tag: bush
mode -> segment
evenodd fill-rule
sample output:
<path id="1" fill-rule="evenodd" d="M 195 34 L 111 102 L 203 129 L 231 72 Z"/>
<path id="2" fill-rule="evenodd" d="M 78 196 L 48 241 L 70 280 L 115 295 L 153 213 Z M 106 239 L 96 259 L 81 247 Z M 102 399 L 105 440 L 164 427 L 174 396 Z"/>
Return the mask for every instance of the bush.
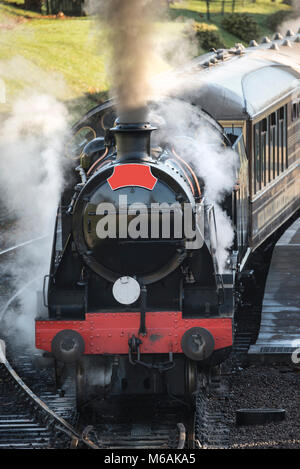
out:
<path id="1" fill-rule="evenodd" d="M 224 17 L 221 24 L 224 29 L 238 37 L 248 43 L 250 40 L 258 38 L 260 33 L 258 25 L 256 21 L 249 15 L 245 13 L 237 14 L 239 13 L 234 13 Z"/>
<path id="2" fill-rule="evenodd" d="M 203 49 L 208 51 L 209 50 L 213 48 L 216 49 L 225 48 L 225 46 L 221 36 L 217 30 L 212 29 L 208 29 L 206 25 L 201 24 L 198 24 L 194 25 L 195 34 L 198 40 L 199 46 Z"/>
<path id="3" fill-rule="evenodd" d="M 277 31 L 281 23 L 289 16 L 290 12 L 285 10 L 281 10 L 268 16 L 267 21 L 267 27 L 273 31 Z"/>

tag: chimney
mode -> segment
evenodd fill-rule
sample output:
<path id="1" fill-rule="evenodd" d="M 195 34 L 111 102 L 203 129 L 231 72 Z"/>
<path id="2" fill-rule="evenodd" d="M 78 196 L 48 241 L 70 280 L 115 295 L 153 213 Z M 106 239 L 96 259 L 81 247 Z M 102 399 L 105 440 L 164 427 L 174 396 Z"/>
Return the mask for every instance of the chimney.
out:
<path id="1" fill-rule="evenodd" d="M 150 146 L 151 132 L 157 128 L 151 126 L 149 122 L 135 123 L 121 123 L 119 118 L 115 121 L 115 125 L 111 130 L 115 136 L 117 151 L 117 160 L 122 161 L 146 161 L 150 159 Z"/>

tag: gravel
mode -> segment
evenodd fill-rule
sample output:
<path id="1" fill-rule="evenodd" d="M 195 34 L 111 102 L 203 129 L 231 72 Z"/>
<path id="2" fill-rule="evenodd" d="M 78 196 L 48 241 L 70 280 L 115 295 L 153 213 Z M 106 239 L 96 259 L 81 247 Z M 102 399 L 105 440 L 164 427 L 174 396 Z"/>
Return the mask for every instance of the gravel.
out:
<path id="1" fill-rule="evenodd" d="M 229 416 L 230 420 L 231 440 L 231 448 L 240 449 L 300 449 L 300 369 L 295 368 L 288 366 L 256 366 L 252 365 L 244 369 L 233 370 Z M 279 423 L 272 423 L 264 425 L 235 426 L 235 411 L 243 408 L 255 409 L 260 408 L 273 408 L 277 409 L 282 408 L 286 410 L 286 417 L 284 421 Z"/>

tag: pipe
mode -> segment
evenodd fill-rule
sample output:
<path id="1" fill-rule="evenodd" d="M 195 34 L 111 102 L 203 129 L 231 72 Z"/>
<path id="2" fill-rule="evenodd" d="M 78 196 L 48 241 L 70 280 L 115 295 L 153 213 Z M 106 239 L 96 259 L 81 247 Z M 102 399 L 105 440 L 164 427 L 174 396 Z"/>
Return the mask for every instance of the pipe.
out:
<path id="1" fill-rule="evenodd" d="M 197 188 L 199 198 L 201 198 L 201 191 L 198 179 L 196 175 L 189 164 L 182 158 L 177 154 L 174 148 L 172 148 L 172 151 L 175 157 L 178 159 L 187 167 L 191 174 L 194 180 L 195 184 Z"/>
<path id="2" fill-rule="evenodd" d="M 108 147 L 107 146 L 104 152 L 99 158 L 100 159 L 97 159 L 89 169 L 87 173 L 87 176 L 89 176 L 94 170 L 98 164 L 99 163 L 107 156 L 109 149 L 108 151 Z"/>

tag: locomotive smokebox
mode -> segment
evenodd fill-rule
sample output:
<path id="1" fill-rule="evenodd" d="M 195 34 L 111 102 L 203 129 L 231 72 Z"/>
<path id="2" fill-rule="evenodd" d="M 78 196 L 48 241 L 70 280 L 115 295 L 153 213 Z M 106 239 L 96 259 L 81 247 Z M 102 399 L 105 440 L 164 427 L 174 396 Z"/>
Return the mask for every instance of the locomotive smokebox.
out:
<path id="1" fill-rule="evenodd" d="M 117 158 L 120 162 L 137 161 L 146 161 L 150 159 L 150 146 L 151 132 L 157 129 L 146 122 L 142 123 L 121 123 L 119 118 L 114 125 L 116 126 L 111 129 L 115 136 L 117 151 Z"/>

